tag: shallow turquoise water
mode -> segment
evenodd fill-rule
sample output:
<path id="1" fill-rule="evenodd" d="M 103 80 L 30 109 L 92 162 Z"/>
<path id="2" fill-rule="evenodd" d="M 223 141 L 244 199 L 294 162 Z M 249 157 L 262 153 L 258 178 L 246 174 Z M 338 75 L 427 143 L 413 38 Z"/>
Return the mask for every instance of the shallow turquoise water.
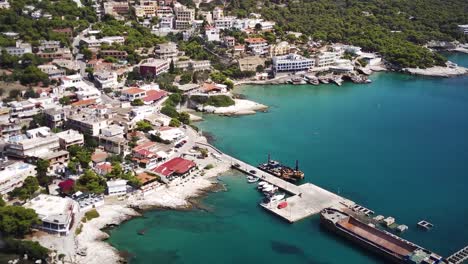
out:
<path id="1" fill-rule="evenodd" d="M 306 180 L 340 194 L 372 209 L 379 214 L 394 216 L 399 223 L 407 224 L 411 229 L 402 236 L 444 256 L 468 244 L 468 138 L 468 77 L 445 79 L 413 77 L 399 74 L 383 73 L 371 76 L 374 81 L 371 85 L 356 85 L 347 83 L 342 86 L 250 86 L 237 90 L 248 98 L 272 106 L 267 113 L 235 118 L 208 116 L 200 126 L 215 136 L 214 144 L 227 153 L 254 164 L 264 161 L 268 152 L 274 158 L 293 165 L 295 159 L 299 159 L 301 168 L 306 174 Z M 230 191 L 209 195 L 203 202 L 211 209 L 207 211 L 197 210 L 181 212 L 171 211 L 154 211 L 146 213 L 145 217 L 130 221 L 111 231 L 110 243 L 119 249 L 133 254 L 132 263 L 240 263 L 380 263 L 380 259 L 369 255 L 364 251 L 320 229 L 318 216 L 290 225 L 263 211 L 257 204 L 261 196 L 240 176 L 230 172 L 231 176 L 222 177 Z M 421 232 L 414 224 L 424 218 L 435 224 L 436 228 L 429 232 Z M 457 55 L 450 58 L 461 65 L 468 65 L 468 55 Z M 137 236 L 137 230 L 147 229 L 145 236 Z"/>

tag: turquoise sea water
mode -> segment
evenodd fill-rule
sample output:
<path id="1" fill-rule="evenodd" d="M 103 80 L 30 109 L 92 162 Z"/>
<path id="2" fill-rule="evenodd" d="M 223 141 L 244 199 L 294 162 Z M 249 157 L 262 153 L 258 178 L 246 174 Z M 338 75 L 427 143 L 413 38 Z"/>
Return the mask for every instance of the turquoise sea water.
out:
<path id="1" fill-rule="evenodd" d="M 199 124 L 205 131 L 212 133 L 215 138 L 214 144 L 227 153 L 254 164 L 264 161 L 268 152 L 274 158 L 293 165 L 295 159 L 299 159 L 307 180 L 344 196 L 374 210 L 378 214 L 394 216 L 399 223 L 407 224 L 410 228 L 403 237 L 446 256 L 468 243 L 468 77 L 445 79 L 416 77 L 391 73 L 380 73 L 372 76 L 373 83 L 369 85 L 345 84 L 341 87 L 331 85 L 311 86 L 248 86 L 237 90 L 251 99 L 271 106 L 267 113 L 234 118 L 205 116 L 206 121 Z M 230 191 L 211 194 L 202 201 L 210 210 L 174 211 L 151 211 L 112 230 L 109 242 L 117 248 L 132 254 L 131 263 L 368 263 L 381 263 L 380 259 L 321 229 L 317 215 L 291 225 L 267 213 L 257 205 L 261 197 L 252 185 L 246 184 L 244 176 L 232 172 L 222 178 Z M 437 226 L 429 232 L 419 231 L 415 225 L 420 219 L 427 219 Z M 454 54 L 449 59 L 468 67 L 468 55 Z M 147 231 L 143 237 L 136 234 L 142 228 Z"/>

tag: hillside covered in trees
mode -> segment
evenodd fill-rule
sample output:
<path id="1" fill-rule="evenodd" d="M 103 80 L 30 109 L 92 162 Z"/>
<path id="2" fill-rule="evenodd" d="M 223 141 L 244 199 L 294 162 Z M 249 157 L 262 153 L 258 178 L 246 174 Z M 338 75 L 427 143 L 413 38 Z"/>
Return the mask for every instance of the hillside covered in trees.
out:
<path id="1" fill-rule="evenodd" d="M 466 42 L 468 37 L 457 30 L 457 24 L 468 24 L 468 1 L 464 0 L 313 0 L 306 1 L 265 0 L 263 4 L 253 0 L 232 0 L 227 7 L 234 15 L 245 16 L 251 12 L 261 13 L 265 18 L 277 22 L 276 32 L 281 35 L 288 31 L 302 32 L 315 39 L 336 42 L 344 42 L 360 46 L 367 50 L 380 52 L 389 62 L 397 66 L 406 67 L 426 67 L 443 63 L 445 59 L 421 47 L 425 43 L 430 40 L 457 40 L 461 42 Z"/>

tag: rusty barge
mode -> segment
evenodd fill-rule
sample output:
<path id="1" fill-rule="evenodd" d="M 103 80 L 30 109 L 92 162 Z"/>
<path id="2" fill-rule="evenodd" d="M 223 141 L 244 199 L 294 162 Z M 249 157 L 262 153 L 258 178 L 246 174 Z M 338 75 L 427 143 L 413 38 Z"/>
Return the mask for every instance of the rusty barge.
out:
<path id="1" fill-rule="evenodd" d="M 348 214 L 333 208 L 326 208 L 321 213 L 320 221 L 323 226 L 329 230 L 371 251 L 376 254 L 385 258 L 392 263 L 407 264 L 407 263 L 416 264 L 449 264 L 447 260 L 436 254 L 413 243 L 391 233 L 378 229 L 371 224 L 367 224 L 359 220 Z"/>

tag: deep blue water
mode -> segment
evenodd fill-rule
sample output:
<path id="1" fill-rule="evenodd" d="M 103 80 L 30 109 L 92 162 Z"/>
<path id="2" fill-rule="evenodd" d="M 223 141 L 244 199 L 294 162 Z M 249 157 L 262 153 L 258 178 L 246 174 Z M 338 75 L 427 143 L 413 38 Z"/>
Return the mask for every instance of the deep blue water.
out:
<path id="1" fill-rule="evenodd" d="M 268 152 L 274 158 L 292 165 L 297 158 L 308 181 L 340 194 L 386 216 L 394 216 L 399 223 L 407 224 L 410 228 L 403 237 L 446 256 L 468 243 L 468 119 L 468 76 L 446 79 L 417 77 L 392 73 L 380 73 L 372 76 L 373 83 L 369 85 L 345 84 L 341 87 L 331 85 L 309 86 L 249 86 L 236 90 L 251 99 L 271 106 L 267 113 L 234 118 L 206 116 L 200 127 L 214 135 L 214 144 L 227 153 L 254 164 L 264 161 Z M 131 263 L 148 263 L 155 261 L 166 263 L 265 263 L 379 263 L 380 259 L 369 255 L 364 251 L 320 229 L 318 217 L 312 217 L 292 225 L 288 224 L 265 212 L 256 205 L 261 196 L 241 176 L 230 173 L 224 179 L 229 188 L 229 192 L 210 194 L 203 202 L 212 209 L 208 211 L 195 210 L 186 212 L 166 211 L 153 211 L 145 214 L 146 218 L 135 219 L 111 231 L 111 244 L 134 255 Z M 426 218 L 437 226 L 429 232 L 418 231 L 415 223 Z M 450 59 L 468 67 L 468 55 L 450 55 Z M 145 236 L 139 236 L 135 233 L 142 228 L 149 230 Z"/>

